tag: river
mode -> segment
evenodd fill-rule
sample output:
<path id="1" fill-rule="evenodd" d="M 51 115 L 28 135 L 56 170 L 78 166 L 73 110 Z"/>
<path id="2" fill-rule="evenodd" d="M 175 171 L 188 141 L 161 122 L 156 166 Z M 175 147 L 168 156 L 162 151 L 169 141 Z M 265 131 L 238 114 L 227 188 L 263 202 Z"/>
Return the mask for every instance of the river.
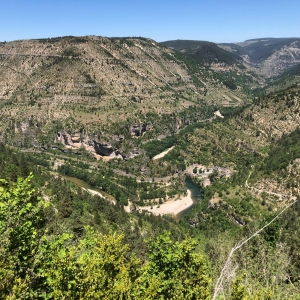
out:
<path id="1" fill-rule="evenodd" d="M 186 177 L 185 182 L 186 187 L 191 191 L 191 197 L 194 203 L 194 204 L 200 199 L 202 194 L 201 192 L 201 188 L 197 185 L 188 177 Z M 176 221 L 179 221 L 184 215 L 186 213 L 192 209 L 194 205 L 191 206 L 187 208 L 188 209 L 183 210 L 175 216 Z"/>
<path id="2" fill-rule="evenodd" d="M 61 176 L 66 179 L 85 189 L 91 190 L 101 194 L 103 197 L 114 202 L 116 202 L 116 199 L 112 196 L 105 192 L 99 189 L 95 188 L 91 186 L 86 182 L 82 180 L 75 177 L 72 177 L 65 175 L 60 174 L 60 176 Z"/>
<path id="3" fill-rule="evenodd" d="M 107 199 L 111 200 L 115 202 L 116 202 L 116 199 L 112 196 L 103 191 L 98 189 L 91 186 L 86 182 L 82 180 L 75 177 L 65 176 L 67 175 L 60 175 L 63 177 L 68 180 L 85 189 L 88 189 L 96 192 L 99 193 Z M 195 204 L 201 197 L 201 188 L 197 185 L 188 177 L 186 177 L 185 182 L 186 188 L 190 190 L 191 192 L 191 197 L 194 203 Z M 175 220 L 178 221 L 182 218 L 184 214 L 191 210 L 194 205 L 191 206 L 183 210 L 179 213 L 175 215 Z"/>

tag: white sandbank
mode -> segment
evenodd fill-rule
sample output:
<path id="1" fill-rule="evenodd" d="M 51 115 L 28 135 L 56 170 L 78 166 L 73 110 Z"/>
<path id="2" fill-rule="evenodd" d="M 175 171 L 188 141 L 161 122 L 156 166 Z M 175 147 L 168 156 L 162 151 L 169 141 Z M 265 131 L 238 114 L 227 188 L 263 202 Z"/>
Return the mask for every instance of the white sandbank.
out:
<path id="1" fill-rule="evenodd" d="M 154 160 L 159 159 L 163 157 L 172 150 L 175 146 L 170 147 L 172 148 L 168 148 L 168 149 L 153 157 L 152 160 Z"/>
<path id="2" fill-rule="evenodd" d="M 162 204 L 155 205 L 151 206 L 146 206 L 140 207 L 137 209 L 141 210 L 145 210 L 151 212 L 155 215 L 161 215 L 168 214 L 177 215 L 177 214 L 193 205 L 193 201 L 191 197 L 191 192 L 188 188 L 187 192 L 187 196 L 182 196 L 180 199 L 176 200 L 171 200 Z"/>
<path id="3" fill-rule="evenodd" d="M 114 201 L 110 199 L 108 199 L 99 192 L 96 191 L 91 189 L 83 188 L 83 189 L 88 191 L 89 192 L 93 195 L 97 195 L 106 200 L 110 202 L 110 203 L 115 205 L 115 201 Z"/>

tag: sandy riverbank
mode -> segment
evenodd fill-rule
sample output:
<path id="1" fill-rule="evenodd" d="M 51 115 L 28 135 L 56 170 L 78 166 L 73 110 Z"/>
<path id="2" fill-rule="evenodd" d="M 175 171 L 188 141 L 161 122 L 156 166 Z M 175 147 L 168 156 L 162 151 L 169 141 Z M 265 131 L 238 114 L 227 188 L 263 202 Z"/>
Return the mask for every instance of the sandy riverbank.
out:
<path id="1" fill-rule="evenodd" d="M 97 195 L 104 199 L 107 199 L 99 192 L 95 191 L 91 189 L 85 188 L 82 189 L 89 191 L 87 192 L 89 192 L 93 195 Z"/>
<path id="2" fill-rule="evenodd" d="M 145 210 L 151 212 L 155 215 L 160 215 L 169 214 L 176 215 L 186 209 L 193 205 L 193 201 L 191 197 L 191 191 L 187 189 L 187 196 L 182 196 L 180 199 L 176 200 L 171 200 L 162 204 L 158 205 L 153 205 L 153 207 L 149 206 L 138 207 L 139 210 Z"/>
<path id="3" fill-rule="evenodd" d="M 170 147 L 172 148 L 168 148 L 168 149 L 153 157 L 152 160 L 154 160 L 159 159 L 163 157 L 172 150 L 175 146 Z"/>
<path id="4" fill-rule="evenodd" d="M 91 189 L 85 188 L 82 189 L 89 191 L 87 192 L 89 192 L 93 195 L 97 195 L 106 200 L 110 202 L 110 203 L 115 205 L 115 201 L 114 201 L 110 199 L 108 199 L 99 192 L 96 191 Z"/>

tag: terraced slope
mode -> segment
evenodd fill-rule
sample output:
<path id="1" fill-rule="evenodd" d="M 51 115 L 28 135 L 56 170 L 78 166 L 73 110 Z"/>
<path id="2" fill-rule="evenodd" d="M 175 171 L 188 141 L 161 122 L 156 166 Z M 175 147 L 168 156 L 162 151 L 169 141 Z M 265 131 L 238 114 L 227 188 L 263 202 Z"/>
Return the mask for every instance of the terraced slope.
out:
<path id="1" fill-rule="evenodd" d="M 81 139 L 88 137 L 89 143 L 93 139 L 105 143 L 123 139 L 127 136 L 139 136 L 151 128 L 149 114 L 153 114 L 155 119 L 185 111 L 192 106 L 199 108 L 212 104 L 217 105 L 242 105 L 249 100 L 247 95 L 241 90 L 234 91 L 234 95 L 218 78 L 214 71 L 149 39 L 141 38 L 111 38 L 88 36 L 86 37 L 68 37 L 48 39 L 18 41 L 0 44 L 0 130 L 2 139 L 9 143 L 31 146 L 50 144 L 57 140 L 57 133 L 62 131 Z M 164 130 L 156 134 L 169 134 Z"/>

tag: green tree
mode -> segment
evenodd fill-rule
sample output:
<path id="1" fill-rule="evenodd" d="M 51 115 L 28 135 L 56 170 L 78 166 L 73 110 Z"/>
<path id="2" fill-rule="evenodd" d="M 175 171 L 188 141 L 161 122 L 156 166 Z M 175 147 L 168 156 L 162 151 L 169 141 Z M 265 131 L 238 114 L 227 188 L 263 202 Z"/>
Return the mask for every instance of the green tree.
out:
<path id="1" fill-rule="evenodd" d="M 21 292 L 25 292 L 31 281 L 33 271 L 32 264 L 38 249 L 38 245 L 41 235 L 39 231 L 43 224 L 43 220 L 42 211 L 45 206 L 44 201 L 40 198 L 32 187 L 30 182 L 33 176 L 31 173 L 26 179 L 19 178 L 16 183 L 11 186 L 5 179 L 0 179 L 0 236 L 1 240 L 0 251 L 0 297 L 1 299 L 5 292 L 9 293 L 13 290 Z"/>
<path id="2" fill-rule="evenodd" d="M 139 279 L 139 296 L 143 299 L 155 299 L 159 298 L 170 299 L 210 299 L 210 283 L 209 270 L 206 259 L 200 254 L 195 252 L 196 241 L 189 239 L 179 242 L 173 242 L 170 237 L 170 233 L 166 232 L 148 245 L 149 261 L 144 267 L 144 273 Z"/>
<path id="3" fill-rule="evenodd" d="M 152 299 L 162 298 L 169 299 L 210 299 L 210 279 L 208 275 L 209 271 L 206 260 L 202 255 L 195 253 L 196 242 L 190 239 L 174 243 L 170 237 L 170 233 L 165 233 L 153 241 L 148 243 L 148 259 L 144 264 L 131 252 L 128 245 L 123 243 L 124 236 L 114 233 L 103 235 L 95 231 L 90 227 L 85 227 L 85 233 L 83 237 L 79 238 L 67 233 L 59 235 L 51 234 L 43 230 L 44 226 L 43 212 L 46 205 L 44 200 L 39 197 L 31 185 L 32 175 L 24 179 L 19 178 L 16 184 L 10 184 L 4 180 L 0 180 L 0 236 L 1 240 L 0 251 L 0 299 Z"/>
<path id="4" fill-rule="evenodd" d="M 133 254 L 129 259 L 129 246 L 123 243 L 124 235 L 110 234 L 102 236 L 94 231 L 91 227 L 85 227 L 85 236 L 78 243 L 74 244 L 72 235 L 66 234 L 59 236 L 49 237 L 44 240 L 44 244 L 39 254 L 41 265 L 39 272 L 39 277 L 43 279 L 43 287 L 45 298 L 64 299 L 129 299 L 136 279 L 139 275 L 140 266 L 140 262 Z"/>

